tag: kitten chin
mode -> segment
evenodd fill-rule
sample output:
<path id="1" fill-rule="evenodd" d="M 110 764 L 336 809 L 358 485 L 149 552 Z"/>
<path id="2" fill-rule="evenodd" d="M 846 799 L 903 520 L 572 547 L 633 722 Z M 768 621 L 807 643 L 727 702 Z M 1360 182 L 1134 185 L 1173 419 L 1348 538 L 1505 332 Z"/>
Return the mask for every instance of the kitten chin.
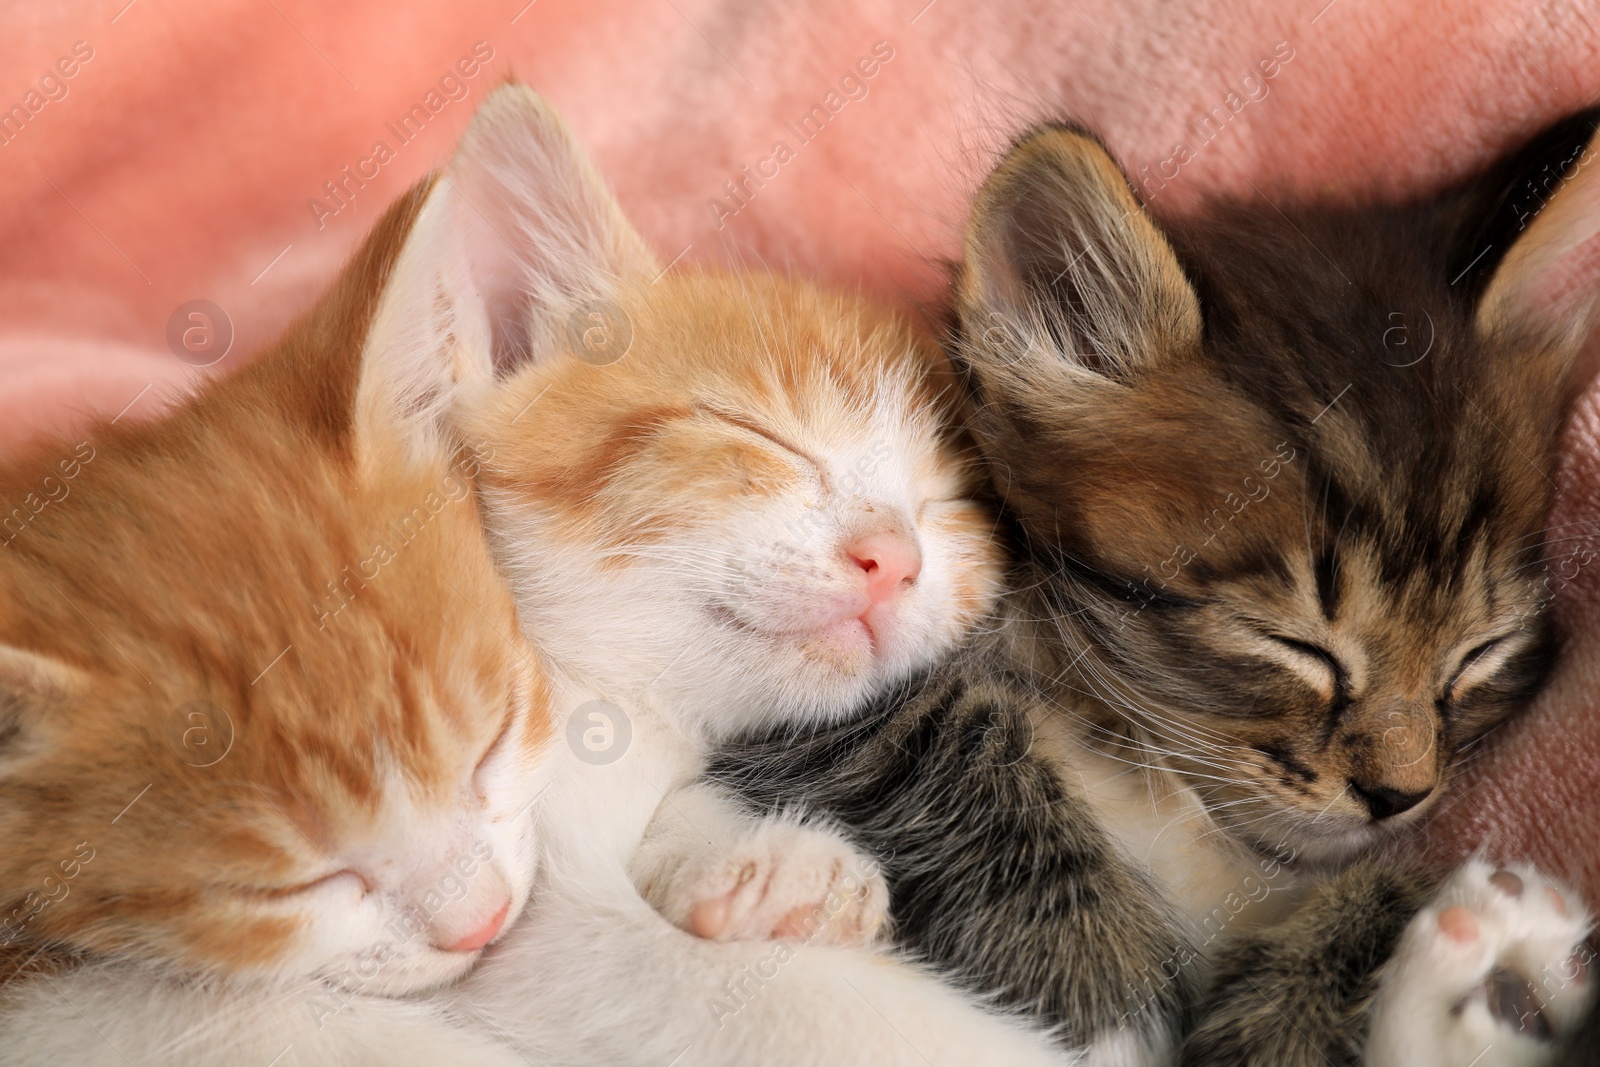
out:
<path id="1" fill-rule="evenodd" d="M 821 632 L 805 638 L 799 646 L 802 656 L 846 677 L 856 677 L 867 673 L 874 664 L 877 654 L 877 647 L 873 631 L 863 622 L 857 619 L 850 619 L 831 625 Z"/>
<path id="2" fill-rule="evenodd" d="M 1274 835 L 1229 826 L 1224 823 L 1221 827 L 1223 831 L 1259 856 L 1291 868 L 1313 873 L 1332 872 L 1345 866 L 1353 859 L 1394 836 L 1393 832 L 1368 825 L 1357 825 L 1341 830 L 1301 829 Z"/>

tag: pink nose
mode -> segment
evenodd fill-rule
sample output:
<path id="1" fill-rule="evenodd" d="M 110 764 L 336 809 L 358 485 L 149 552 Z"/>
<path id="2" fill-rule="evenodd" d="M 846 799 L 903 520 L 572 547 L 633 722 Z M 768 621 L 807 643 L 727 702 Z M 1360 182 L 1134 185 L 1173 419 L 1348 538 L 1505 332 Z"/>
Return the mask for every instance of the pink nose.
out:
<path id="1" fill-rule="evenodd" d="M 510 900 L 507 900 L 477 929 L 450 943 L 437 945 L 442 951 L 457 952 L 474 952 L 480 950 L 492 941 L 502 929 L 508 913 Z"/>
<path id="2" fill-rule="evenodd" d="M 860 539 L 847 548 L 847 554 L 866 574 L 866 594 L 873 607 L 888 602 L 915 581 L 920 571 L 921 561 L 920 552 L 916 544 L 903 536 L 890 533 L 879 533 Z"/>

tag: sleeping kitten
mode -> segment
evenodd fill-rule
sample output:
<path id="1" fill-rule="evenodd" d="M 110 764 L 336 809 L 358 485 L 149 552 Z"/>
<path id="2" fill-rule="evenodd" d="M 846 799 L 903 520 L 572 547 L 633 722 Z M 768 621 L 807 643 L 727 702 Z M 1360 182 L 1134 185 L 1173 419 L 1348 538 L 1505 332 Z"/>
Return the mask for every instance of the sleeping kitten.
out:
<path id="1" fill-rule="evenodd" d="M 413 398 L 437 385 L 362 348 L 375 297 L 422 199 L 414 193 L 390 212 L 326 298 L 265 355 L 154 423 L 95 424 L 79 445 L 47 444 L 0 472 L 4 515 L 37 511 L 0 549 L 0 1048 L 6 1064 L 381 1065 L 524 1062 L 492 1041 L 450 1023 L 442 1009 L 399 999 L 459 978 L 527 902 L 536 856 L 531 814 L 549 734 L 549 693 L 482 538 L 471 479 L 488 452 L 462 450 Z"/>
<path id="2" fill-rule="evenodd" d="M 1221 204 L 1202 218 L 1157 227 L 1137 203 L 1122 172 L 1096 140 L 1072 129 L 1044 128 L 1018 142 L 978 195 L 959 292 L 959 355 L 972 387 L 971 419 L 1021 554 L 1005 635 L 833 731 L 791 730 L 727 750 L 711 774 L 765 810 L 808 797 L 810 809 L 847 827 L 867 849 L 885 849 L 897 939 L 933 965 L 1091 1047 L 1104 1062 L 1159 1062 L 1201 1014 L 1180 1058 L 1190 1064 L 1443 1064 L 1536 1062 L 1552 1050 L 1541 1038 L 1570 1030 L 1593 995 L 1571 957 L 1589 922 L 1580 902 L 1527 868 L 1471 863 L 1440 883 L 1375 850 L 1427 813 L 1459 757 L 1531 698 L 1552 655 L 1552 636 L 1539 565 L 1560 431 L 1576 390 L 1569 368 L 1595 314 L 1600 180 L 1581 139 L 1536 219 L 1484 226 L 1504 201 L 1506 168 L 1437 202 L 1364 211 Z M 1211 974 L 1212 992 L 1195 1006 L 1193 989 Z"/>
<path id="3" fill-rule="evenodd" d="M 458 1008 L 539 1062 L 662 1065 L 843 1062 L 1044 1064 L 1062 1061 L 1040 1036 L 986 1012 L 916 970 L 861 947 L 883 922 L 883 886 L 873 864 L 827 828 L 781 817 L 747 821 L 712 791 L 691 787 L 709 744 L 751 725 L 830 721 L 952 646 L 991 606 L 998 574 L 988 514 L 969 499 L 974 474 L 957 439 L 950 372 L 936 346 L 863 301 L 764 276 L 662 270 L 550 108 L 515 84 L 487 99 L 420 215 L 383 302 L 372 344 L 407 363 L 458 367 L 457 410 L 467 437 L 494 450 L 482 476 L 487 525 L 529 632 L 539 634 L 560 733 L 554 781 L 539 810 L 547 861 L 529 914 L 459 990 Z M 785 934 L 801 943 L 707 941 L 667 923 L 641 896 L 641 888 L 684 928 L 724 940 Z"/>

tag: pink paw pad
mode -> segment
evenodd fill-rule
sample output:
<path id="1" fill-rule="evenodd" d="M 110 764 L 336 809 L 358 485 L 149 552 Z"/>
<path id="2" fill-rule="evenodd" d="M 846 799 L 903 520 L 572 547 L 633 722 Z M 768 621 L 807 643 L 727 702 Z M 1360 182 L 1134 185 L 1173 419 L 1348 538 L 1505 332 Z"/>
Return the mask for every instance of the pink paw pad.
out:
<path id="1" fill-rule="evenodd" d="M 1568 910 L 1566 902 L 1560 893 L 1551 887 L 1547 887 L 1545 891 L 1548 896 L 1552 906 L 1558 915 L 1564 917 L 1568 914 Z"/>
<path id="2" fill-rule="evenodd" d="M 1442 933 L 1454 941 L 1464 944 L 1474 941 L 1479 937 L 1480 929 L 1476 916 L 1467 908 L 1458 905 L 1446 908 L 1439 913 L 1438 924 Z"/>
<path id="3" fill-rule="evenodd" d="M 740 868 L 737 883 L 724 895 L 700 902 L 691 910 L 690 923 L 692 931 L 699 937 L 710 940 L 717 940 L 727 931 L 731 920 L 733 899 L 743 887 L 753 880 L 757 872 L 755 864 L 746 864 Z"/>

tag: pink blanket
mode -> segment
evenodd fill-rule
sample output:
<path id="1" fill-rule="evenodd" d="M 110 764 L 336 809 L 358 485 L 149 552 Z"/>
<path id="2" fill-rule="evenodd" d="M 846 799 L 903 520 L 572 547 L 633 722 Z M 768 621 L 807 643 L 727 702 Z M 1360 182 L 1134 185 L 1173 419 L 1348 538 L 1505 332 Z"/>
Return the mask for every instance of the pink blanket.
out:
<path id="1" fill-rule="evenodd" d="M 1345 198 L 1426 191 L 1472 169 L 1551 119 L 1600 99 L 1600 20 L 1582 0 L 1072 0 L 1050 5 L 1002 0 L 470 0 L 425 11 L 368 1 L 323 6 L 306 0 L 101 0 L 76 6 L 11 3 L 0 39 L 0 274 L 0 448 L 100 413 L 147 416 L 199 375 L 233 368 L 321 288 L 384 205 L 446 155 L 486 88 L 513 71 L 564 110 L 664 260 L 741 262 L 858 285 L 918 307 L 938 298 L 942 259 L 954 257 L 969 195 L 1008 136 L 1039 117 L 1070 114 L 1099 127 L 1159 211 L 1182 211 L 1213 191 L 1275 200 L 1311 190 Z M 1442 858 L 1484 842 L 1577 880 L 1600 905 L 1600 732 L 1591 711 L 1600 656 L 1597 564 L 1560 583 L 1557 606 L 1568 644 L 1557 678 L 1531 714 L 1496 734 L 1430 835 Z M 1600 513 L 1600 393 L 1591 388 L 1571 429 L 1554 535 L 1584 546 Z"/>

